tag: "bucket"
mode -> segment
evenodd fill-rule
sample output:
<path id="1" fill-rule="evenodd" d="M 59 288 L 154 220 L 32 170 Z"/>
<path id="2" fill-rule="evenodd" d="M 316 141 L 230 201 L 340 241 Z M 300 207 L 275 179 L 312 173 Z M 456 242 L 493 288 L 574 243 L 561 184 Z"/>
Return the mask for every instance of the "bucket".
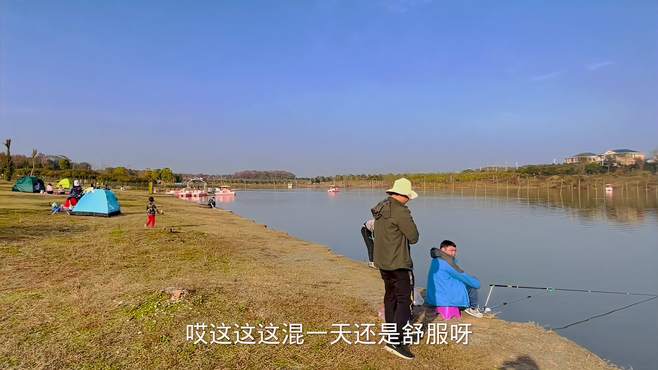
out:
<path id="1" fill-rule="evenodd" d="M 454 318 L 460 319 L 461 315 L 460 311 L 458 307 L 449 307 L 439 306 L 441 307 L 436 307 L 436 312 L 441 315 L 441 316 L 445 321 L 450 320 Z"/>

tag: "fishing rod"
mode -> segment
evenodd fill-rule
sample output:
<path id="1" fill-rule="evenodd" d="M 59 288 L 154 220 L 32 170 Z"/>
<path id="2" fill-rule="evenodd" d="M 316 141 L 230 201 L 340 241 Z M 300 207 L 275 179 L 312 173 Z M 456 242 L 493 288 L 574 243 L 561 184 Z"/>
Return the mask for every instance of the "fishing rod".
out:
<path id="1" fill-rule="evenodd" d="M 635 296 L 658 297 L 658 294 L 629 292 L 585 289 L 560 288 L 548 287 L 526 286 L 521 285 L 503 284 L 489 284 L 489 288 L 490 287 L 484 307 L 488 307 L 488 303 L 491 297 L 494 287 L 506 288 L 521 289 L 538 290 L 542 290 L 550 293 L 551 292 L 559 291 L 568 292 L 581 292 L 586 293 L 609 294 Z"/>
<path id="2" fill-rule="evenodd" d="M 541 290 L 547 293 L 552 293 L 557 291 L 572 292 L 594 293 L 601 294 L 608 294 L 632 296 L 638 296 L 649 297 L 639 301 L 620 307 L 611 310 L 604 313 L 598 314 L 555 328 L 548 328 L 554 330 L 562 330 L 591 320 L 609 315 L 629 308 L 638 305 L 651 301 L 658 298 L 658 294 L 629 292 L 613 291 L 583 289 L 561 288 L 546 287 L 526 286 L 506 284 L 489 284 L 490 289 L 484 306 L 485 308 L 485 312 L 491 312 L 492 309 L 521 301 L 526 299 L 530 299 L 534 296 L 529 295 L 513 301 L 505 302 L 488 308 L 488 303 L 491 297 L 493 289 L 496 287 L 518 289 Z"/>

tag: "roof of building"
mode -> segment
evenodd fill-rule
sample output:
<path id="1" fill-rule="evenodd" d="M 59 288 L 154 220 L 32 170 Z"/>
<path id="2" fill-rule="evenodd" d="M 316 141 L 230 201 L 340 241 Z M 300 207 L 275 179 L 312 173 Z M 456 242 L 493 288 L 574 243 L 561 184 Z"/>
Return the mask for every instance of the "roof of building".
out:
<path id="1" fill-rule="evenodd" d="M 609 151 L 619 153 L 638 153 L 638 151 L 627 149 L 614 149 Z"/>
<path id="2" fill-rule="evenodd" d="M 576 157 L 584 157 L 597 156 L 599 155 L 594 153 L 588 152 L 582 152 L 584 153 L 580 153 L 573 156 Z"/>

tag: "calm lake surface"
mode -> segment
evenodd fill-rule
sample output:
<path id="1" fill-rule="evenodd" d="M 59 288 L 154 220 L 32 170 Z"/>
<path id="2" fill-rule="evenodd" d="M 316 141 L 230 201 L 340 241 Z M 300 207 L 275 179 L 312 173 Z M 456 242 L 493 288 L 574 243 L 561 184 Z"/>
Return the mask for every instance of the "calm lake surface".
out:
<path id="1" fill-rule="evenodd" d="M 420 241 L 412 249 L 417 286 L 426 287 L 430 248 L 447 238 L 456 242 L 461 267 L 481 280 L 480 300 L 483 305 L 490 283 L 497 283 L 583 289 L 658 293 L 658 233 L 657 194 L 640 188 L 608 196 L 601 191 L 555 191 L 514 188 L 488 192 L 467 190 L 421 193 L 419 198 L 408 203 L 420 232 Z M 234 200 L 218 201 L 218 206 L 305 240 L 325 244 L 339 254 L 365 262 L 368 256 L 360 234 L 361 224 L 370 217 L 369 209 L 386 196 L 382 191 L 345 191 L 335 194 L 310 190 L 240 191 Z M 658 360 L 658 299 L 557 331 L 620 366 L 638 369 L 655 369 Z M 642 300 L 647 297 L 585 293 L 567 293 L 495 288 L 489 306 L 511 303 L 494 309 L 502 319 L 524 322 L 532 321 L 546 327 L 556 328 Z"/>

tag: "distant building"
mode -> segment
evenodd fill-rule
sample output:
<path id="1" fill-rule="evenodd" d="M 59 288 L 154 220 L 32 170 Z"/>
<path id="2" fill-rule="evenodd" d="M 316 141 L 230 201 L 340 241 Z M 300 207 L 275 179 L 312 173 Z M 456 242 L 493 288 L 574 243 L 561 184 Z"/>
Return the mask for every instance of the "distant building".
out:
<path id="1" fill-rule="evenodd" d="M 634 150 L 626 149 L 607 150 L 603 155 L 605 160 L 610 163 L 623 166 L 629 166 L 634 164 L 639 161 L 644 161 L 645 157 L 643 153 Z"/>
<path id="2" fill-rule="evenodd" d="M 605 156 L 589 152 L 584 153 L 580 153 L 573 156 L 565 159 L 565 164 L 586 163 L 602 163 Z"/>

